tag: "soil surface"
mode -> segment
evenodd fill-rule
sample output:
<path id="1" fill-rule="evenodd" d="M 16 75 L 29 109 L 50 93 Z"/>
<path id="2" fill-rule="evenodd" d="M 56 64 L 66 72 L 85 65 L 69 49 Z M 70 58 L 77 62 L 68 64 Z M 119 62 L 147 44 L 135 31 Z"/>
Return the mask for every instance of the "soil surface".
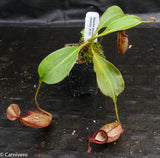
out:
<path id="1" fill-rule="evenodd" d="M 82 95 L 76 98 L 72 94 L 68 77 L 58 84 L 54 85 L 47 85 L 43 83 L 38 96 L 38 101 L 40 106 L 53 114 L 53 121 L 49 127 L 42 129 L 34 129 L 20 125 L 18 121 L 9 121 L 6 116 L 6 109 L 11 103 L 15 103 L 19 105 L 23 115 L 29 110 L 36 109 L 34 102 L 34 97 L 38 83 L 38 66 L 42 59 L 50 53 L 62 47 L 67 43 L 77 43 L 81 37 L 80 32 L 82 28 L 78 27 L 74 28 L 50 28 L 0 27 L 0 105 L 1 109 L 0 114 L 0 157 L 22 157 L 35 158 L 158 158 L 160 154 L 160 101 L 159 97 L 160 93 L 160 46 L 159 42 L 160 28 L 134 28 L 125 32 L 129 35 L 130 44 L 130 48 L 124 56 L 118 55 L 116 45 L 116 32 L 103 39 L 104 50 L 106 58 L 116 66 L 121 72 L 125 81 L 125 90 L 118 98 L 118 103 L 119 115 L 124 131 L 119 140 L 113 143 L 102 145 L 91 144 L 92 152 L 87 155 L 87 147 L 86 138 L 91 135 L 103 125 L 115 121 L 116 117 L 114 109 L 114 105 L 111 99 L 105 96 L 99 91 L 93 95 Z"/>

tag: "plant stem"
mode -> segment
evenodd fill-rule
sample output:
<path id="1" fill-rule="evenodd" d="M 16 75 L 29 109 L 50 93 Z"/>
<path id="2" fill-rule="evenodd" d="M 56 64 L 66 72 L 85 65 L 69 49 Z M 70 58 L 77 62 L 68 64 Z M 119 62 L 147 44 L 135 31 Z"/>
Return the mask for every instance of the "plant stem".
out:
<path id="1" fill-rule="evenodd" d="M 95 37 L 99 31 L 100 30 L 99 26 L 92 36 L 91 39 Z"/>
<path id="2" fill-rule="evenodd" d="M 35 101 L 36 107 L 42 112 L 46 114 L 52 119 L 52 114 L 40 108 L 37 101 L 37 96 L 41 86 L 42 82 L 43 81 L 39 81 L 38 87 L 35 95 L 35 99 L 34 97 Z"/>
<path id="3" fill-rule="evenodd" d="M 95 40 L 97 38 L 105 36 L 113 32 L 108 32 L 104 34 L 102 33 L 104 32 L 100 33 L 100 34 L 96 36 L 91 38 L 91 40 Z"/>
<path id="4" fill-rule="evenodd" d="M 96 52 L 94 50 L 92 44 L 91 46 L 91 50 L 92 54 L 96 54 Z"/>
<path id="5" fill-rule="evenodd" d="M 85 46 L 89 44 L 90 42 L 88 42 L 88 41 L 84 43 L 79 46 L 80 51 L 84 46 Z"/>
<path id="6" fill-rule="evenodd" d="M 114 101 L 115 110 L 116 116 L 118 123 L 120 123 L 119 117 L 118 114 L 118 110 L 116 101 Z"/>

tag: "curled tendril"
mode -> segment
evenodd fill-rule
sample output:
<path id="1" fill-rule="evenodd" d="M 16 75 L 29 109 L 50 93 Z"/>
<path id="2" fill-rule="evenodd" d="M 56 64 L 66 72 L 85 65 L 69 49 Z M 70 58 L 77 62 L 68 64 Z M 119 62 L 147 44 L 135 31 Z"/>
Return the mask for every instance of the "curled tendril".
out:
<path id="1" fill-rule="evenodd" d="M 149 19 L 153 20 L 151 21 L 142 21 L 145 23 L 152 23 L 156 22 L 156 18 L 154 17 L 150 17 Z"/>

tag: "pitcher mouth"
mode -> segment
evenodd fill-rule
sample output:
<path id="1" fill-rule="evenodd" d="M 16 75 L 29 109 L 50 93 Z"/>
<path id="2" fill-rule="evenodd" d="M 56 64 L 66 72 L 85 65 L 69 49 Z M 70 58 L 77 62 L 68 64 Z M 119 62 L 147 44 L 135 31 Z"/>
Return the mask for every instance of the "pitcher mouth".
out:
<path id="1" fill-rule="evenodd" d="M 113 126 L 108 127 L 108 124 L 104 126 L 101 129 L 97 130 L 89 140 L 89 142 L 95 143 L 97 144 L 101 144 L 110 143 L 117 140 L 124 131 L 122 128 L 121 124 L 116 125 L 116 127 L 114 124 L 114 128 L 111 128 Z M 109 124 L 110 125 L 112 124 Z"/>
<path id="2" fill-rule="evenodd" d="M 90 143 L 91 142 L 98 144 L 103 144 L 107 143 L 108 139 L 108 136 L 106 131 L 99 129 L 101 130 L 96 131 L 90 139 Z"/>

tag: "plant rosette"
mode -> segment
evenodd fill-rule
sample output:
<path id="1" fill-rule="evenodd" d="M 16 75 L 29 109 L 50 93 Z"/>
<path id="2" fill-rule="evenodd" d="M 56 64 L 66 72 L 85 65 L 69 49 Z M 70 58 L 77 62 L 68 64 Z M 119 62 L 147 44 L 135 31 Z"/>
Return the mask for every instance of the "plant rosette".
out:
<path id="1" fill-rule="evenodd" d="M 52 119 L 45 118 L 47 117 L 52 118 L 52 115 L 39 107 L 37 101 L 37 97 L 40 87 L 42 83 L 50 84 L 54 84 L 58 83 L 68 76 L 73 67 L 77 63 L 93 63 L 93 68 L 96 75 L 96 79 L 98 87 L 104 96 L 110 97 L 113 101 L 115 109 L 116 117 L 116 123 L 120 125 L 120 120 L 118 115 L 117 100 L 118 96 L 124 89 L 124 81 L 121 73 L 111 62 L 107 60 L 103 54 L 102 45 L 98 42 L 93 42 L 98 38 L 106 36 L 114 32 L 118 32 L 117 45 L 119 54 L 125 54 L 128 48 L 128 36 L 124 31 L 131 28 L 144 23 L 148 23 L 155 22 L 156 18 L 151 18 L 151 21 L 142 21 L 138 16 L 125 14 L 120 7 L 114 5 L 108 8 L 103 14 L 100 18 L 98 26 L 91 38 L 84 42 L 84 30 L 81 31 L 82 37 L 80 41 L 78 46 L 67 46 L 63 48 L 57 50 L 53 52 L 43 59 L 38 68 L 39 80 L 39 84 L 35 96 L 35 103 L 40 112 L 41 112 L 45 115 L 44 119 L 48 121 Z M 122 133 L 123 129 L 119 130 L 114 130 L 115 134 L 118 133 L 117 136 L 112 140 L 115 141 L 119 138 Z M 9 116 L 14 118 L 19 117 L 19 113 L 10 112 L 15 116 Z M 32 115 L 31 119 L 35 119 L 35 115 L 31 113 L 27 115 Z M 100 132 L 101 134 L 105 134 L 107 139 L 107 132 Z M 47 122 L 46 125 L 50 125 Z"/>
<path id="2" fill-rule="evenodd" d="M 69 78 L 71 89 L 73 96 L 79 96 L 83 94 L 89 94 L 96 95 L 98 92 L 98 88 L 96 80 L 96 75 L 93 69 L 93 56 L 90 47 L 86 47 L 88 46 L 84 47 L 83 47 L 78 54 L 78 57 L 75 64 L 74 65 L 68 76 L 69 76 Z M 101 56 L 105 56 L 103 54 L 103 50 L 101 45 L 99 42 L 95 42 L 97 43 L 94 43 L 94 48 Z M 81 31 L 82 37 L 79 43 L 75 44 L 67 44 L 64 46 L 79 46 L 84 43 L 84 29 Z"/>

